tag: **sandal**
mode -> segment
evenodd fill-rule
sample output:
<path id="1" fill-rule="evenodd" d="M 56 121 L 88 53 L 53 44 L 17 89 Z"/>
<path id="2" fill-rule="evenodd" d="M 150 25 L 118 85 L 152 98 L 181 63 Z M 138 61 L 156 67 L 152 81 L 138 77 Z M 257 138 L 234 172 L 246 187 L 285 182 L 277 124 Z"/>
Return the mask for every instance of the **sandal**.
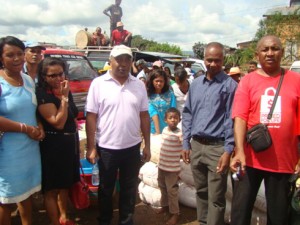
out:
<path id="1" fill-rule="evenodd" d="M 63 220 L 60 218 L 59 221 L 60 224 L 63 225 L 76 225 L 76 223 L 74 221 L 70 220 L 61 221 Z"/>

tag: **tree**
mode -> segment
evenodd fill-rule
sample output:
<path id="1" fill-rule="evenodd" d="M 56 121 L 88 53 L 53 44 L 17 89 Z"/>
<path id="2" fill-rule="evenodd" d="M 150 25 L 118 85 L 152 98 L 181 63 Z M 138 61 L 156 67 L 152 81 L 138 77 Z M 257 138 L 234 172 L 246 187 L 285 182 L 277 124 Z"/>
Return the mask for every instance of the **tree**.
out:
<path id="1" fill-rule="evenodd" d="M 247 48 L 235 50 L 233 54 L 227 54 L 224 61 L 224 65 L 239 66 L 246 64 L 250 61 L 253 60 L 255 53 L 255 48 L 256 44 L 254 43 Z"/>
<path id="2" fill-rule="evenodd" d="M 199 42 L 197 43 L 195 43 L 192 48 L 193 48 L 193 51 L 197 58 L 202 59 L 204 59 L 204 50 L 206 46 L 206 44 Z"/>
<path id="3" fill-rule="evenodd" d="M 134 35 L 131 43 L 132 47 L 138 48 L 139 50 L 144 51 L 152 51 L 168 53 L 180 55 L 182 55 L 182 52 L 179 46 L 173 45 L 171 45 L 167 43 L 159 43 L 155 41 L 151 40 L 144 39 L 141 35 Z"/>

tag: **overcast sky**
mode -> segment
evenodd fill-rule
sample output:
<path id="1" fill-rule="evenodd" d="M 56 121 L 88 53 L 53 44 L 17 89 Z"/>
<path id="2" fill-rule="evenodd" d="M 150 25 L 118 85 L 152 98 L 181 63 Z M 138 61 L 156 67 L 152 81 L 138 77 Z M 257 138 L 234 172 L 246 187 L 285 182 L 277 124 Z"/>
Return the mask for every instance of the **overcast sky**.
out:
<path id="1" fill-rule="evenodd" d="M 258 23 L 264 13 L 269 9 L 282 6 L 289 6 L 289 0 L 176 0 L 123 0 L 121 4 L 123 11 L 123 18 L 124 28 L 130 31 L 135 35 L 140 35 L 147 39 L 156 41 L 162 43 L 166 42 L 180 46 L 182 50 L 191 50 L 194 43 L 200 42 L 207 43 L 211 41 L 217 41 L 235 48 L 237 43 L 247 41 L 253 38 L 258 27 Z M 98 25 L 109 34 L 109 18 L 103 14 L 103 10 L 110 5 L 114 3 L 114 0 L 18 0 L 11 1 L 7 0 L 0 0 L 0 37 L 9 35 L 13 35 L 23 40 L 30 40 L 55 43 L 62 45 L 75 45 L 75 37 L 77 32 L 86 27 L 92 32 Z"/>

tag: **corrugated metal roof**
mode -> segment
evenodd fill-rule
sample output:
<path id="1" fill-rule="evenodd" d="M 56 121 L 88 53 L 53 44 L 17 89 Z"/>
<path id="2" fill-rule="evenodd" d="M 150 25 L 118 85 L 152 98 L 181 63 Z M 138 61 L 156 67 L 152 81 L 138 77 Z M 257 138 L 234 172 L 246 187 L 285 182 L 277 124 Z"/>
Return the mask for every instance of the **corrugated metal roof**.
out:
<path id="1" fill-rule="evenodd" d="M 287 15 L 292 14 L 297 10 L 298 10 L 297 14 L 300 15 L 300 6 L 298 5 L 294 5 L 296 6 L 286 7 L 279 7 L 271 9 L 270 9 L 262 16 L 266 17 L 265 16 L 273 15 L 277 13 L 281 13 L 283 15 Z"/>

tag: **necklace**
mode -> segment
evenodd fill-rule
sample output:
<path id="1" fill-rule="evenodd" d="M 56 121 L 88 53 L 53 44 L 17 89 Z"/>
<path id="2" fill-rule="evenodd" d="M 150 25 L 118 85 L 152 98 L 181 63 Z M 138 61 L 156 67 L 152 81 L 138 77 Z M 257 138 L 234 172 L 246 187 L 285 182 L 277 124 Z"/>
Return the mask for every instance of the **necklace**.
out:
<path id="1" fill-rule="evenodd" d="M 23 84 L 23 80 L 21 76 L 20 77 L 18 80 L 16 80 L 9 76 L 5 70 L 3 70 L 5 76 L 7 80 L 11 80 L 9 81 L 14 83 L 11 84 L 18 86 L 22 86 Z"/>

